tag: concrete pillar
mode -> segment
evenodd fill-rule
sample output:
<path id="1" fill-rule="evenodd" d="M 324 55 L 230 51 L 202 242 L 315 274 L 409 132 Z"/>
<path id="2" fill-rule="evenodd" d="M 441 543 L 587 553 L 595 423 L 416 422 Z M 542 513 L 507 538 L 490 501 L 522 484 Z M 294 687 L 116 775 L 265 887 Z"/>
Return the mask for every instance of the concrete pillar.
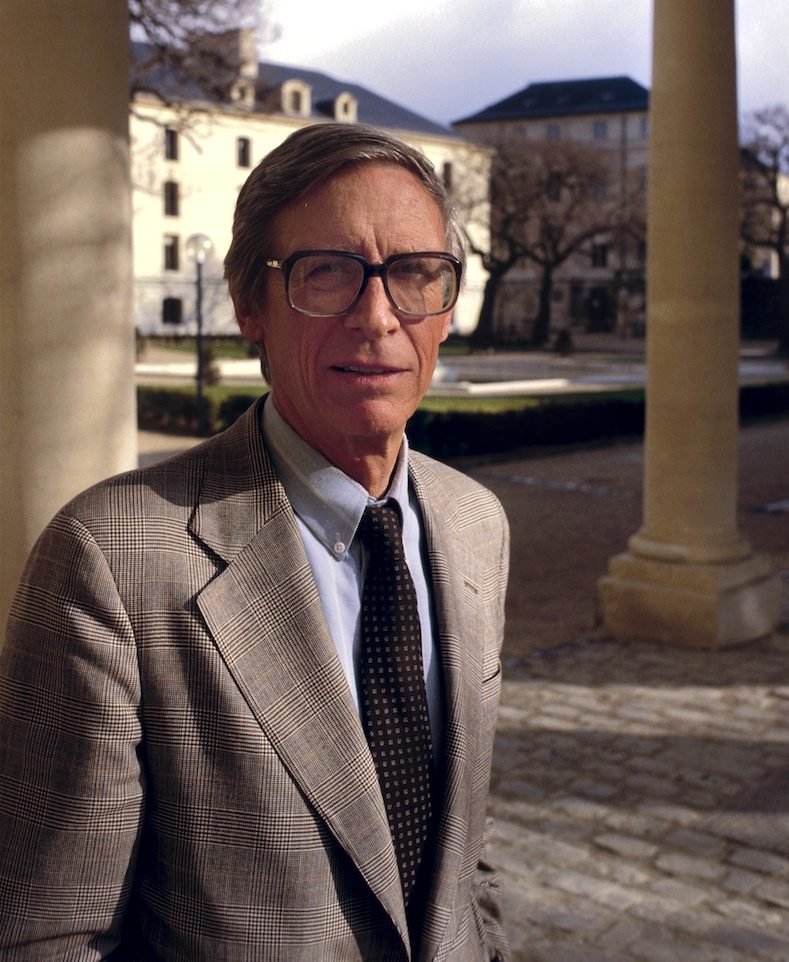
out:
<path id="1" fill-rule="evenodd" d="M 736 527 L 739 319 L 738 216 L 738 154 L 733 0 L 654 0 L 653 79 L 650 108 L 650 154 L 648 224 L 647 385 L 644 512 L 642 528 L 629 542 L 629 551 L 611 560 L 608 576 L 600 581 L 601 612 L 606 629 L 615 636 L 710 649 L 751 640 L 769 633 L 778 618 L 779 587 L 766 558 L 754 555 Z"/>
<path id="2" fill-rule="evenodd" d="M 0 7 L 0 124 L 0 497 L 1 524 L 0 633 L 23 561 L 44 524 L 67 499 L 97 479 L 134 465 L 136 458 L 135 407 L 133 375 L 134 343 L 130 312 L 131 282 L 130 201 L 128 149 L 128 9 L 124 0 L 2 0 Z"/>

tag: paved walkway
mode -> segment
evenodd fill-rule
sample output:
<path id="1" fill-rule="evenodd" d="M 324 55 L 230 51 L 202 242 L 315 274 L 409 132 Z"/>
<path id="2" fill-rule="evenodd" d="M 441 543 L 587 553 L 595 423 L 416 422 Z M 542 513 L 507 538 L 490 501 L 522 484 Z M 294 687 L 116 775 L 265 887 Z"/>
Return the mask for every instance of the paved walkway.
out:
<path id="1" fill-rule="evenodd" d="M 492 788 L 496 833 L 491 855 L 506 885 L 505 913 L 515 959 L 519 962 L 786 962 L 789 958 L 789 633 L 785 632 L 741 650 L 723 653 L 679 652 L 588 637 L 507 665 Z"/>
<path id="2" fill-rule="evenodd" d="M 789 418 L 749 425 L 741 432 L 738 524 L 756 551 L 767 551 L 783 576 L 787 603 L 780 629 L 768 640 L 724 652 L 697 652 L 621 643 L 602 637 L 595 628 L 595 586 L 611 555 L 622 550 L 640 523 L 643 446 L 631 443 L 534 454 L 464 467 L 501 496 L 512 522 L 513 562 L 505 653 L 505 678 L 492 784 L 492 805 L 497 825 L 491 856 L 505 878 L 506 918 L 516 962 L 783 962 L 789 961 Z"/>
<path id="3" fill-rule="evenodd" d="M 573 335 L 577 350 L 566 357 L 548 350 L 464 355 L 448 355 L 440 361 L 428 393 L 445 395 L 500 394 L 536 395 L 566 391 L 589 391 L 642 386 L 645 378 L 644 339 L 623 339 L 613 334 L 589 334 L 578 332 Z M 136 365 L 138 383 L 193 383 L 197 363 L 193 354 L 148 344 Z M 741 383 L 789 380 L 789 363 L 773 356 L 773 342 L 748 342 L 740 350 L 739 371 Z M 259 360 L 250 358 L 240 359 L 219 358 L 216 363 L 225 384 L 259 386 L 261 382 Z"/>

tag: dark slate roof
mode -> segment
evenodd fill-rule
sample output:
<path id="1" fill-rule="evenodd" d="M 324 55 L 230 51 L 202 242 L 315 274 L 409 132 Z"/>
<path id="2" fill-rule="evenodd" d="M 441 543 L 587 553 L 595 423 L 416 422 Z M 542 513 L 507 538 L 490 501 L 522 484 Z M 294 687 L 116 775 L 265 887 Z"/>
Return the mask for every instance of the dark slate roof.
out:
<path id="1" fill-rule="evenodd" d="M 333 117 L 333 100 L 343 92 L 347 92 L 354 96 L 358 103 L 358 121 L 385 128 L 403 129 L 410 132 L 454 137 L 458 136 L 452 130 L 385 98 L 366 88 L 347 81 L 338 80 L 322 72 L 269 62 L 261 62 L 259 66 L 259 79 L 264 85 L 277 86 L 288 80 L 295 79 L 309 84 L 312 89 L 312 117 L 325 119 Z"/>
<path id="2" fill-rule="evenodd" d="M 338 80 L 322 72 L 265 61 L 259 63 L 256 112 L 276 114 L 262 99 L 267 91 L 289 80 L 299 80 L 311 86 L 311 118 L 316 120 L 333 118 L 333 101 L 344 92 L 350 93 L 358 102 L 358 122 L 385 128 L 404 130 L 412 133 L 454 138 L 458 136 L 454 131 L 352 82 Z M 216 94 L 212 95 L 193 81 L 179 81 L 169 70 L 158 68 L 145 75 L 145 86 L 172 100 L 201 101 L 216 101 Z M 144 65 L 149 49 L 145 43 L 132 43 L 133 63 Z"/>
<path id="3" fill-rule="evenodd" d="M 602 78 L 534 83 L 502 100 L 495 103 L 474 114 L 453 122 L 455 124 L 545 118 L 587 114 L 647 110 L 649 101 L 649 90 L 627 76 L 615 76 Z"/>

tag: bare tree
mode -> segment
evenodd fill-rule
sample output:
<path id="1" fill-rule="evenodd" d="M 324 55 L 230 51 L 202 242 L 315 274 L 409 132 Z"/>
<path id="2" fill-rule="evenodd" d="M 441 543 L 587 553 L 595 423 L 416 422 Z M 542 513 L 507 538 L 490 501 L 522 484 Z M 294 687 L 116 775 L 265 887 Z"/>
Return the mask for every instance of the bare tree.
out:
<path id="1" fill-rule="evenodd" d="M 742 203 L 741 236 L 747 250 L 760 249 L 774 255 L 777 266 L 779 315 L 779 353 L 789 356 L 789 107 L 780 104 L 753 112 L 746 119 L 741 173 Z"/>
<path id="2" fill-rule="evenodd" d="M 478 326 L 472 336 L 474 346 L 485 347 L 495 342 L 494 316 L 496 304 L 504 278 L 516 265 L 533 264 L 539 279 L 539 303 L 530 339 L 532 346 L 543 346 L 549 338 L 552 296 L 556 271 L 573 256 L 590 256 L 592 242 L 601 237 L 617 238 L 619 248 L 629 233 L 643 236 L 643 217 L 638 204 L 613 183 L 611 168 L 598 152 L 578 143 L 523 144 L 499 148 L 492 157 L 489 191 L 483 198 L 479 190 L 479 175 L 463 182 L 455 202 L 467 223 L 475 223 L 483 209 L 489 211 L 490 239 L 486 247 L 467 229 L 468 248 L 479 255 L 488 274 Z"/>
<path id="3" fill-rule="evenodd" d="M 132 40 L 144 44 L 144 50 L 134 50 L 131 94 L 146 93 L 169 105 L 179 105 L 186 96 L 196 100 L 216 101 L 231 98 L 239 72 L 238 48 L 222 42 L 222 38 L 244 26 L 254 28 L 258 40 L 271 42 L 277 35 L 277 29 L 269 15 L 270 3 L 266 0 L 129 0 L 129 11 Z"/>

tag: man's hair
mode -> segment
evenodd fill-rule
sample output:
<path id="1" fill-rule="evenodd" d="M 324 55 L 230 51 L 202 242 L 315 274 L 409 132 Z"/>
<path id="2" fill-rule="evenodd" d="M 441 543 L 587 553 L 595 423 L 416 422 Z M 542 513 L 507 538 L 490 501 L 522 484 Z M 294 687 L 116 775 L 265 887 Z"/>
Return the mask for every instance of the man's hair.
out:
<path id="1" fill-rule="evenodd" d="M 283 252 L 268 249 L 272 218 L 285 206 L 304 195 L 348 165 L 371 162 L 394 164 L 411 172 L 437 204 L 446 225 L 446 241 L 450 251 L 463 262 L 464 256 L 461 228 L 447 193 L 432 164 L 422 153 L 381 130 L 360 124 L 326 123 L 300 128 L 265 157 L 252 172 L 239 193 L 234 216 L 232 241 L 224 262 L 226 280 L 238 314 L 249 315 L 261 309 L 265 284 L 264 262 L 267 257 L 282 256 Z"/>

